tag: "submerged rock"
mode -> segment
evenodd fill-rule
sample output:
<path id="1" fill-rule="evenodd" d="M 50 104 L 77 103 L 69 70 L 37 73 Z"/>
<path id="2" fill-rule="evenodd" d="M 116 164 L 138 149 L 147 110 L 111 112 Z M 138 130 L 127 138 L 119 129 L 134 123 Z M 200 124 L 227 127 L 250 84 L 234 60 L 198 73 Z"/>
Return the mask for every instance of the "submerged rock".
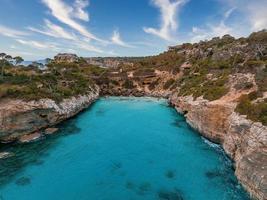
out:
<path id="1" fill-rule="evenodd" d="M 176 189 L 173 191 L 162 190 L 158 192 L 158 196 L 160 200 L 184 200 L 184 199 L 180 191 Z"/>
<path id="2" fill-rule="evenodd" d="M 126 188 L 129 189 L 134 189 L 135 188 L 135 184 L 133 182 L 129 181 L 127 181 L 125 185 Z"/>
<path id="3" fill-rule="evenodd" d="M 17 181 L 16 179 L 16 184 L 20 186 L 24 186 L 30 184 L 31 182 L 30 178 L 26 177 L 23 177 L 19 178 Z"/>
<path id="4" fill-rule="evenodd" d="M 172 170 L 168 170 L 167 172 L 166 170 L 165 176 L 170 179 L 174 179 L 176 175 L 175 173 L 176 172 Z"/>
<path id="5" fill-rule="evenodd" d="M 4 159 L 14 156 L 14 153 L 8 152 L 0 152 L 0 159 Z"/>
<path id="6" fill-rule="evenodd" d="M 208 171 L 205 173 L 206 177 L 210 178 L 211 179 L 219 177 L 221 177 L 223 174 L 219 171 L 213 170 L 215 171 Z"/>
<path id="7" fill-rule="evenodd" d="M 151 190 L 151 184 L 148 182 L 145 182 L 141 183 L 138 187 L 137 194 L 140 195 L 144 195 L 149 191 Z"/>

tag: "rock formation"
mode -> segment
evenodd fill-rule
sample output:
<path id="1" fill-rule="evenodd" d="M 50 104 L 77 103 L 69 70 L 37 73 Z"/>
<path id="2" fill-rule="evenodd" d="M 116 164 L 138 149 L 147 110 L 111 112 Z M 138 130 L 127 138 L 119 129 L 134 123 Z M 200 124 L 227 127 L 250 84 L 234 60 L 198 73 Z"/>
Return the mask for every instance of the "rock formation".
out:
<path id="1" fill-rule="evenodd" d="M 54 57 L 54 61 L 57 62 L 63 62 L 70 63 L 75 62 L 79 60 L 79 57 L 75 54 L 65 53 L 61 53 L 59 54 Z"/>
<path id="2" fill-rule="evenodd" d="M 91 92 L 87 95 L 83 95 L 66 99 L 64 99 L 61 103 L 57 103 L 53 100 L 49 99 L 41 99 L 37 101 L 29 101 L 5 99 L 0 102 L 0 140 L 3 142 L 8 142 L 13 141 L 19 138 L 24 135 L 38 131 L 55 125 L 75 115 L 81 111 L 86 108 L 94 101 L 98 98 L 99 94 L 99 89 L 97 86 L 96 89 Z M 28 139 L 22 139 L 23 141 Z"/>

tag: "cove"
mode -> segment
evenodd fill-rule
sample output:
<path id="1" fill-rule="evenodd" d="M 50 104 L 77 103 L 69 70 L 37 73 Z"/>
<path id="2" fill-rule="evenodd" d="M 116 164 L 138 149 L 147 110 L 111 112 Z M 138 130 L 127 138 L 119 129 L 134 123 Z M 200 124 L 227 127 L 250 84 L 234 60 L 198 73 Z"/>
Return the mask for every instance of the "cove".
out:
<path id="1" fill-rule="evenodd" d="M 213 144 L 204 139 L 196 132 L 190 128 L 183 117 L 167 104 L 166 100 L 151 98 L 127 98 L 112 97 L 108 98 L 102 98 L 76 117 L 59 125 L 60 133 L 48 137 L 44 140 L 30 144 L 16 145 L 3 149 L 13 152 L 16 156 L 0 161 L 0 200 L 42 200 L 53 199 L 76 200 L 204 200 L 246 200 L 250 198 L 239 184 L 234 174 L 231 161 L 227 157 L 219 146 Z"/>

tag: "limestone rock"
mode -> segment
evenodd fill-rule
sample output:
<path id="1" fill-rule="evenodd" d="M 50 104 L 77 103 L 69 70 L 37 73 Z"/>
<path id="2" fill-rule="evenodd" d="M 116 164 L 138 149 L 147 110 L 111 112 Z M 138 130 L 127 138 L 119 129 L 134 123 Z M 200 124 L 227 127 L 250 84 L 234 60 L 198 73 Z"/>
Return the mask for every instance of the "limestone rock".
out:
<path id="1" fill-rule="evenodd" d="M 57 132 L 58 130 L 58 128 L 49 128 L 45 129 L 45 134 L 47 135 L 51 135 Z"/>
<path id="2" fill-rule="evenodd" d="M 10 152 L 0 152 L 0 159 L 4 159 L 14 156 L 14 154 Z"/>
<path id="3" fill-rule="evenodd" d="M 170 98 L 171 105 L 174 105 L 178 112 L 184 113 L 187 121 L 189 124 L 207 138 L 222 145 L 228 155 L 234 160 L 236 168 L 235 174 L 241 183 L 254 198 L 262 200 L 267 199 L 267 127 L 260 123 L 249 120 L 244 116 L 238 114 L 234 111 L 236 104 L 233 98 L 221 98 L 221 100 L 210 102 L 201 98 L 194 100 L 192 96 L 180 97 L 176 94 L 173 94 Z"/>
<path id="4" fill-rule="evenodd" d="M 82 110 L 88 107 L 99 95 L 99 88 L 95 87 L 97 88 L 88 94 L 65 99 L 62 102 L 58 103 L 53 100 L 49 99 L 41 99 L 38 101 L 31 101 L 27 102 L 22 100 L 4 100 L 0 101 L 0 141 L 5 142 L 9 142 L 14 141 L 18 138 L 24 135 L 38 131 L 55 125 L 70 117 L 74 116 Z"/>
<path id="5" fill-rule="evenodd" d="M 55 62 L 63 62 L 70 63 L 75 62 L 79 60 L 79 57 L 75 54 L 65 53 L 61 53 L 57 55 L 54 57 Z"/>
<path id="6" fill-rule="evenodd" d="M 34 132 L 36 133 L 20 136 L 22 137 L 19 137 L 18 141 L 21 143 L 27 143 L 34 142 L 41 139 L 42 135 L 42 134 L 38 132 Z"/>

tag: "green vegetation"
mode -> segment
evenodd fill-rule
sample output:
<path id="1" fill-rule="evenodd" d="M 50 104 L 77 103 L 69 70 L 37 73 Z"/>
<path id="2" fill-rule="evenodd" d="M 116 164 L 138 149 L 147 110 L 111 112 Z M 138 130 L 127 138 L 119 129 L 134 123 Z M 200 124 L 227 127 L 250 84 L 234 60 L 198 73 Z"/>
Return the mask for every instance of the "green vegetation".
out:
<path id="1" fill-rule="evenodd" d="M 267 92 L 267 61 L 265 64 L 265 68 L 261 70 L 258 70 L 256 73 L 256 77 L 255 75 L 256 82 L 258 86 L 258 90 L 262 95 L 265 92 Z"/>
<path id="2" fill-rule="evenodd" d="M 167 90 L 168 89 L 175 83 L 175 80 L 174 79 L 170 79 L 163 85 L 163 89 Z"/>
<path id="3" fill-rule="evenodd" d="M 152 68 L 144 68 L 142 67 L 140 68 L 134 72 L 134 76 L 138 76 L 136 77 L 140 76 L 142 77 L 149 76 L 154 76 L 155 74 L 154 73 L 154 69 Z"/>
<path id="4" fill-rule="evenodd" d="M 154 70 L 165 71 L 175 74 L 179 73 L 181 64 L 185 61 L 185 57 L 175 52 L 168 51 L 157 56 L 154 56 L 146 57 L 140 60 L 138 60 L 134 62 L 135 66 L 135 68 L 140 69 L 148 68 L 152 68 Z"/>
<path id="5" fill-rule="evenodd" d="M 134 87 L 133 82 L 131 80 L 127 79 L 126 79 L 123 85 L 124 88 L 129 89 L 133 89 Z"/>
<path id="6" fill-rule="evenodd" d="M 225 62 L 215 62 L 208 58 L 201 60 L 197 60 L 189 70 L 185 74 L 179 81 L 179 85 L 181 85 L 180 91 L 180 95 L 184 96 L 192 94 L 195 98 L 202 96 L 206 99 L 210 100 L 214 100 L 218 99 L 227 93 L 228 89 L 226 85 L 230 72 L 229 68 L 229 63 Z"/>
<path id="7" fill-rule="evenodd" d="M 1 66 L 5 66 L 3 72 L 4 75 L 0 81 L 0 97 L 17 98 L 28 100 L 37 100 L 43 98 L 50 98 L 55 100 L 60 101 L 65 98 L 79 95 L 86 94 L 91 91 L 94 87 L 94 83 L 91 77 L 94 76 L 100 76 L 105 70 L 98 67 L 88 65 L 85 61 L 81 60 L 75 63 L 58 63 L 51 61 L 48 65 L 46 70 L 41 70 L 34 66 L 30 67 L 17 66 L 12 64 L 13 63 L 5 64 L 1 63 Z M 18 57 L 13 58 L 16 59 L 15 64 L 19 64 L 22 59 Z"/>
<path id="8" fill-rule="evenodd" d="M 154 90 L 158 84 L 159 82 L 159 78 L 157 79 L 150 84 L 149 84 L 148 88 L 150 89 L 148 90 Z"/>
<path id="9" fill-rule="evenodd" d="M 257 97 L 257 95 L 256 93 L 252 93 L 248 95 L 243 95 L 240 99 L 239 103 L 236 109 L 237 112 L 243 115 L 246 115 L 248 119 L 252 120 L 253 121 L 261 122 L 265 125 L 267 125 L 267 99 L 264 100 L 256 103 L 252 102 L 253 99 Z"/>

